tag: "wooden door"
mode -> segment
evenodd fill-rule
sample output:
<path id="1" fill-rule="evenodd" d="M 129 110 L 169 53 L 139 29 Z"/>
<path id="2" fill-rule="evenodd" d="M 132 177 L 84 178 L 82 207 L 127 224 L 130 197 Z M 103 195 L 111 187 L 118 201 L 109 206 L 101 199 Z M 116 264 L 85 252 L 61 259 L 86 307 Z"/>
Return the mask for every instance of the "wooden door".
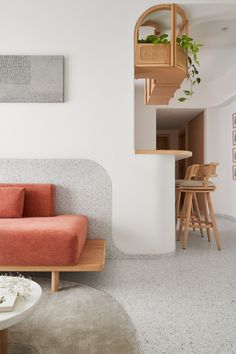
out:
<path id="1" fill-rule="evenodd" d="M 167 133 L 167 135 L 162 134 L 158 134 L 156 138 L 156 149 L 159 150 L 169 150 L 170 148 L 170 137 Z"/>
<path id="2" fill-rule="evenodd" d="M 188 163 L 189 165 L 196 164 L 204 164 L 204 112 L 201 112 L 188 123 L 188 144 L 187 149 L 193 153 L 192 158 L 188 159 Z"/>
<path id="3" fill-rule="evenodd" d="M 193 154 L 191 158 L 187 159 L 188 161 L 188 165 L 197 164 L 204 164 L 205 159 L 204 156 L 204 112 L 201 112 L 188 123 L 188 150 L 192 151 Z M 204 211 L 204 205 L 203 196 L 201 196 L 199 192 L 198 195 L 198 199 L 199 207 L 201 212 Z"/>

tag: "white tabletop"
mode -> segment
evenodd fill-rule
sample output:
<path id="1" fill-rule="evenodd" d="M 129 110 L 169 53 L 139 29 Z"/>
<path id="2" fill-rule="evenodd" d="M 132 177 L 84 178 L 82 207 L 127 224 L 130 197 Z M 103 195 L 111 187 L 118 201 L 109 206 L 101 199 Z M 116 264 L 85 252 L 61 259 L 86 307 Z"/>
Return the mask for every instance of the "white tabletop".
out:
<path id="1" fill-rule="evenodd" d="M 29 316 L 36 308 L 39 303 L 40 299 L 42 295 L 42 290 L 40 286 L 36 282 L 32 281 L 31 282 L 31 287 L 32 291 L 30 295 L 26 298 L 24 298 L 20 297 L 16 299 L 16 304 L 15 302 L 14 310 L 10 312 L 1 312 L 0 315 L 0 330 L 2 330 L 10 327 L 20 322 Z"/>

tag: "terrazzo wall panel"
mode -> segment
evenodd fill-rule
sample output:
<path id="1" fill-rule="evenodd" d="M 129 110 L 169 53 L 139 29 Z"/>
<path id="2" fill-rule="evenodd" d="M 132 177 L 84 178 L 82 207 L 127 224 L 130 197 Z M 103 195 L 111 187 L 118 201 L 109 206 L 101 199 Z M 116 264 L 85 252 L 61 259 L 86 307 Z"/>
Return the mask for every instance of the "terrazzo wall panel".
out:
<path id="1" fill-rule="evenodd" d="M 89 238 L 104 238 L 107 242 L 107 257 L 117 257 L 120 253 L 118 249 L 114 246 L 112 239 L 112 189 L 111 180 L 105 169 L 94 161 L 83 159 L 11 159 L 0 159 L 0 183 L 52 183 L 56 185 L 56 213 L 79 213 L 87 215 L 89 219 Z"/>

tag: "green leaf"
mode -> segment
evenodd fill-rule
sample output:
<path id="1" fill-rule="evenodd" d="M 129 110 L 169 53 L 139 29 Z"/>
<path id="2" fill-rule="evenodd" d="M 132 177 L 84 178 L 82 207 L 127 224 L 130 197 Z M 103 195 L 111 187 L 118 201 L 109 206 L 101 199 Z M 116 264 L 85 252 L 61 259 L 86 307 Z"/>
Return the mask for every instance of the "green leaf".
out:
<path id="1" fill-rule="evenodd" d="M 178 99 L 178 101 L 183 102 L 187 99 L 183 97 L 182 97 Z"/>
<path id="2" fill-rule="evenodd" d="M 191 93 L 189 90 L 184 90 L 183 93 L 184 91 L 185 95 L 189 96 Z"/>
<path id="3" fill-rule="evenodd" d="M 160 37 L 160 39 L 163 39 L 168 38 L 168 34 L 162 34 Z"/>
<path id="4" fill-rule="evenodd" d="M 146 39 L 147 40 L 153 41 L 154 40 L 159 37 L 155 35 L 148 35 Z"/>
<path id="5" fill-rule="evenodd" d="M 168 44 L 169 42 L 169 40 L 167 39 L 165 39 L 161 42 L 164 44 Z"/>
<path id="6" fill-rule="evenodd" d="M 199 73 L 196 68 L 195 65 L 192 65 L 193 68 L 196 75 Z"/>

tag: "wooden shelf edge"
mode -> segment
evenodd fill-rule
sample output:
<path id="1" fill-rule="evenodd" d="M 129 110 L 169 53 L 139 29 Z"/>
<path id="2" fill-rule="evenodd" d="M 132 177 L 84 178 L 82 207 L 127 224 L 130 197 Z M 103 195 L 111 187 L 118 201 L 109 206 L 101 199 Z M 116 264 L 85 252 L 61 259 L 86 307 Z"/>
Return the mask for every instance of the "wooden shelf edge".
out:
<path id="1" fill-rule="evenodd" d="M 176 160 L 179 160 L 188 158 L 192 157 L 192 153 L 191 151 L 179 150 L 135 150 L 135 154 L 140 155 L 138 154 L 147 155 L 174 155 Z"/>
<path id="2" fill-rule="evenodd" d="M 14 266 L 0 265 L 0 272 L 50 272 L 54 271 L 63 272 L 88 272 L 92 271 L 96 272 L 100 272 L 104 269 L 105 263 L 106 245 L 106 241 L 102 239 L 88 239 L 85 244 L 84 248 L 80 256 L 79 261 L 77 265 L 67 266 Z"/>

